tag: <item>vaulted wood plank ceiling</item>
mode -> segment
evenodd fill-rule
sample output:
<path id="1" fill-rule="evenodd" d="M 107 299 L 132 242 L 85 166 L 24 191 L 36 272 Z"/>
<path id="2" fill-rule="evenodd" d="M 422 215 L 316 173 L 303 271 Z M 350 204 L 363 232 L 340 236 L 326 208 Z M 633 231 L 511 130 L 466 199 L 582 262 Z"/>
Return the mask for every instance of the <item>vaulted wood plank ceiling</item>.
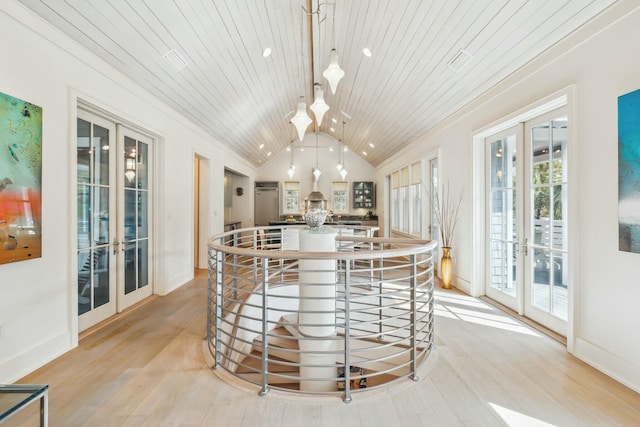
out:
<path id="1" fill-rule="evenodd" d="M 313 102 L 313 82 L 321 83 L 329 109 L 319 130 L 342 140 L 342 121 L 346 121 L 344 139 L 349 148 L 375 166 L 467 104 L 612 4 L 613 0 L 317 0 L 20 0 L 23 4 L 203 128 L 212 136 L 258 166 L 268 160 L 267 152 L 277 153 L 289 144 L 293 134 L 289 121 L 302 94 L 308 106 Z M 323 76 L 332 46 L 337 49 L 340 67 L 346 72 L 334 96 Z M 188 64 L 181 72 L 173 68 L 162 56 L 174 48 Z M 457 72 L 449 64 L 458 55 L 468 60 Z M 266 59 L 262 53 L 268 47 L 273 51 Z M 362 54 L 365 47 L 373 54 L 369 57 Z M 315 131 L 312 124 L 306 133 Z"/>

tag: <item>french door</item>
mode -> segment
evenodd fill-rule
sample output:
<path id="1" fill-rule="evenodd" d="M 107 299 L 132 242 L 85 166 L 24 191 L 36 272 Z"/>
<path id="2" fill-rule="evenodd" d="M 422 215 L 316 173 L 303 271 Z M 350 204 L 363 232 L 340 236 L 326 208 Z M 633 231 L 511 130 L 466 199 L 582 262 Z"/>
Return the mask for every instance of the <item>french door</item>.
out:
<path id="1" fill-rule="evenodd" d="M 119 312 L 152 294 L 150 229 L 151 231 L 151 194 L 150 171 L 152 142 L 150 138 L 85 111 L 79 110 L 77 122 L 77 216 L 78 278 L 77 282 L 79 330 L 83 330 Z"/>
<path id="2" fill-rule="evenodd" d="M 485 293 L 491 298 L 565 336 L 568 310 L 568 227 L 566 210 L 568 193 L 567 170 L 567 116 L 563 108 L 551 112 L 486 138 L 487 239 L 488 271 Z"/>

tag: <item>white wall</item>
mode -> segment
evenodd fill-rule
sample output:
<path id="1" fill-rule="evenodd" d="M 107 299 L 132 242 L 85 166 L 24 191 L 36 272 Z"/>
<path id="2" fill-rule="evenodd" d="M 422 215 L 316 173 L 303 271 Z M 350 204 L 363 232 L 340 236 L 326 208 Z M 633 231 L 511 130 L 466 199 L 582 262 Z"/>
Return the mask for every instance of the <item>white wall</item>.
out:
<path id="1" fill-rule="evenodd" d="M 293 151 L 296 174 L 290 179 L 287 173 L 291 159 L 291 153 L 284 150 L 272 156 L 258 171 L 257 181 L 301 181 L 301 214 L 304 210 L 304 198 L 313 190 L 313 178 L 312 171 L 316 164 L 316 138 L 314 133 L 308 132 L 301 144 L 296 140 Z M 322 133 L 318 135 L 318 166 L 322 173 L 318 182 L 320 190 L 328 200 L 330 199 L 331 181 L 343 181 L 336 167 L 338 160 L 338 145 L 337 140 L 329 135 Z M 343 157 L 345 166 L 348 172 L 344 180 L 349 182 L 349 204 L 350 208 L 349 215 L 365 215 L 369 209 L 353 209 L 352 190 L 351 183 L 355 181 L 374 181 L 374 169 L 370 164 L 350 150 L 340 153 Z M 302 146 L 304 152 L 299 151 Z M 280 211 L 282 212 L 282 199 Z M 334 151 L 329 151 L 330 146 Z M 378 210 L 373 208 L 374 213 Z"/>
<path id="2" fill-rule="evenodd" d="M 441 181 L 450 181 L 453 190 L 464 190 L 460 221 L 454 240 L 456 285 L 469 292 L 484 288 L 484 283 L 473 283 L 472 218 L 472 187 L 473 183 L 472 138 L 474 131 L 495 123 L 532 103 L 571 85 L 575 85 L 574 118 L 570 125 L 576 133 L 570 143 L 575 206 L 568 219 L 576 233 L 572 237 L 575 250 L 571 255 L 577 273 L 572 279 L 574 294 L 573 318 L 569 320 L 574 329 L 569 334 L 568 348 L 578 357 L 634 389 L 640 392 L 640 318 L 637 314 L 637 306 L 640 299 L 640 254 L 618 252 L 617 201 L 617 97 L 640 88 L 640 36 L 640 12 L 637 1 L 620 1 L 595 20 L 546 52 L 406 149 L 376 170 L 376 180 L 380 183 L 392 170 L 408 164 L 440 148 Z"/>
<path id="3" fill-rule="evenodd" d="M 230 186 L 231 196 L 231 206 L 225 207 L 225 223 L 240 221 L 243 228 L 253 227 L 253 195 L 251 181 L 248 177 L 236 174 L 230 171 L 225 171 L 225 176 L 232 181 Z M 243 188 L 243 195 L 237 195 L 237 188 Z"/>
<path id="4" fill-rule="evenodd" d="M 42 258 L 10 264 L 0 265 L 0 321 L 5 325 L 5 337 L 0 339 L 0 383 L 12 382 L 77 345 L 76 255 L 75 194 L 75 128 L 77 99 L 81 98 L 153 133 L 159 137 L 157 149 L 160 178 L 156 184 L 155 193 L 161 209 L 156 213 L 155 293 L 164 294 L 180 286 L 193 276 L 193 160 L 195 153 L 210 161 L 210 191 L 206 201 L 209 205 L 209 235 L 223 230 L 223 178 L 225 166 L 253 178 L 256 170 L 244 160 L 233 155 L 223 146 L 178 114 L 14 1 L 6 0 L 0 3 L 0 37 L 6 41 L 0 73 L 0 91 L 43 107 L 43 119 Z"/>

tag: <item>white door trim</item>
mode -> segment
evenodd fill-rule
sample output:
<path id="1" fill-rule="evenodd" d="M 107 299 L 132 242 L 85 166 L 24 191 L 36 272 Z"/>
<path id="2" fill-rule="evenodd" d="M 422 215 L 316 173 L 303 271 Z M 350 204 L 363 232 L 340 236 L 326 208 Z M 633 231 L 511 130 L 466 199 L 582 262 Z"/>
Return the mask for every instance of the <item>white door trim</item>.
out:
<path id="1" fill-rule="evenodd" d="M 486 238 L 487 232 L 484 214 L 486 210 L 485 183 L 486 160 L 484 142 L 485 137 L 567 104 L 569 123 L 576 123 L 577 109 L 575 100 L 577 89 L 575 85 L 570 85 L 491 123 L 472 132 L 471 146 L 472 160 L 472 252 L 473 256 L 470 295 L 477 297 L 482 296 L 485 288 L 486 274 Z M 569 299 L 567 329 L 567 345 L 568 351 L 573 352 L 575 344 L 574 328 L 575 320 L 575 302 L 579 292 L 575 285 L 579 283 L 578 258 L 579 240 L 577 232 L 579 228 L 579 216 L 574 214 L 577 210 L 579 196 L 577 184 L 579 172 L 578 167 L 578 156 L 575 149 L 576 143 L 570 144 L 568 150 L 569 161 L 569 204 L 568 208 L 570 217 L 569 226 L 570 237 L 568 251 L 572 254 L 569 261 Z M 574 142 L 577 131 L 575 125 L 569 128 L 569 139 Z"/>

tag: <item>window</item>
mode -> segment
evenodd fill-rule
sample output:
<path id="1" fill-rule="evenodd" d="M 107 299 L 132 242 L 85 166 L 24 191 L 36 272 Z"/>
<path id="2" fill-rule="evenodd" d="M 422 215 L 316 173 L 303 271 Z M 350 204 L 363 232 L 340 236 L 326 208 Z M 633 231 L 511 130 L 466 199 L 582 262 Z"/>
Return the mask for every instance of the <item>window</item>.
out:
<path id="1" fill-rule="evenodd" d="M 402 203 L 400 208 L 401 214 L 400 231 L 409 233 L 410 215 L 410 196 L 409 191 L 410 175 L 410 171 L 409 167 L 404 167 L 401 171 L 401 191 Z"/>
<path id="2" fill-rule="evenodd" d="M 288 214 L 296 214 L 300 212 L 300 181 L 284 181 L 284 188 L 283 213 Z"/>
<path id="3" fill-rule="evenodd" d="M 392 174 L 392 213 L 391 218 L 392 230 L 399 230 L 400 206 L 400 198 L 399 189 L 400 187 L 399 172 L 397 171 Z"/>
<path id="4" fill-rule="evenodd" d="M 421 162 L 417 162 L 409 166 L 406 166 L 392 173 L 391 180 L 391 201 L 392 205 L 391 218 L 392 231 L 422 236 L 422 199 L 421 195 L 422 191 L 422 173 Z"/>
<path id="5" fill-rule="evenodd" d="M 348 196 L 349 193 L 348 188 L 348 181 L 332 181 L 331 188 L 331 210 L 335 213 L 348 213 L 349 209 L 349 205 Z"/>
<path id="6" fill-rule="evenodd" d="M 411 175 L 410 179 L 411 185 L 411 211 L 412 217 L 410 230 L 411 234 L 421 236 L 421 219 L 422 215 L 421 202 L 421 162 L 417 162 L 411 165 Z"/>

